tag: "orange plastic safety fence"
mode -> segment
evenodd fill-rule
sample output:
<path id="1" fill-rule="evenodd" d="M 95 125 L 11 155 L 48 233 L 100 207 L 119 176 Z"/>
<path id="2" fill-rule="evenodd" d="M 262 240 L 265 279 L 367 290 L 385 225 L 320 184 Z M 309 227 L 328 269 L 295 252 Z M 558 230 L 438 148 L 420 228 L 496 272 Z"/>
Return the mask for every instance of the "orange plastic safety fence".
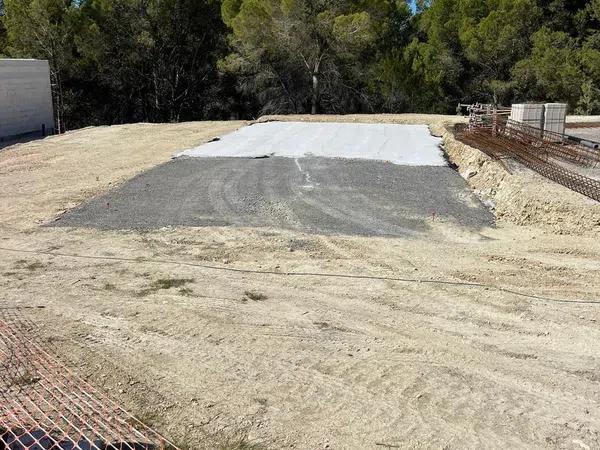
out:
<path id="1" fill-rule="evenodd" d="M 0 450 L 112 450 L 177 449 L 169 441 L 137 420 L 118 405 L 70 370 L 32 338 L 34 325 L 15 312 L 0 317 Z"/>

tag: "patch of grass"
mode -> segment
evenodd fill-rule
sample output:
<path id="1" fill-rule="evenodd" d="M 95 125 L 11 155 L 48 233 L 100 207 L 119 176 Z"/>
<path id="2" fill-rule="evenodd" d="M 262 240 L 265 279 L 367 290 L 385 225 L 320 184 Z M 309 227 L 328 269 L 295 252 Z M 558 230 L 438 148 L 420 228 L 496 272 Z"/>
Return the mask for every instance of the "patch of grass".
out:
<path id="1" fill-rule="evenodd" d="M 215 450 L 267 450 L 271 448 L 264 442 L 251 441 L 247 436 L 247 432 L 238 431 L 228 436 L 226 436 L 220 433 L 207 438 L 210 446 L 205 448 L 211 448 Z M 183 438 L 173 442 L 179 450 L 190 450 L 197 447 L 189 443 L 192 440 L 189 438 Z M 173 450 L 173 447 L 167 446 L 164 450 Z"/>
<path id="2" fill-rule="evenodd" d="M 253 301 L 263 301 L 268 299 L 268 296 L 262 293 L 254 291 L 250 291 L 246 290 L 248 291 L 244 291 L 244 296 L 248 299 L 252 300 Z"/>
<path id="3" fill-rule="evenodd" d="M 188 296 L 187 292 L 192 293 L 192 290 L 189 288 L 185 288 L 185 285 L 189 283 L 193 283 L 196 279 L 182 278 L 163 278 L 155 281 L 148 287 L 137 292 L 137 296 L 142 297 L 160 290 L 167 290 L 171 288 L 182 288 L 178 291 Z"/>
<path id="4" fill-rule="evenodd" d="M 18 386 L 26 386 L 31 385 L 37 382 L 40 378 L 33 375 L 28 371 L 25 371 L 24 373 L 17 377 L 13 380 L 13 385 Z"/>
<path id="5" fill-rule="evenodd" d="M 135 296 L 140 297 L 144 297 L 156 291 L 148 288 L 144 288 L 146 289 L 142 289 L 136 292 L 135 291 Z"/>
<path id="6" fill-rule="evenodd" d="M 30 271 L 34 271 L 38 269 L 41 269 L 47 267 L 47 264 L 42 263 L 37 261 L 34 262 L 26 265 L 25 268 Z"/>
<path id="7" fill-rule="evenodd" d="M 314 325 L 321 330 L 326 331 L 326 330 L 333 331 L 338 331 L 345 332 L 349 330 L 343 327 L 335 326 L 325 321 L 316 321 L 318 322 L 313 322 L 313 326 Z"/>
<path id="8" fill-rule="evenodd" d="M 180 278 L 166 278 L 164 279 L 159 279 L 154 282 L 153 286 L 156 290 L 165 289 L 169 289 L 175 287 L 182 287 L 189 283 L 196 281 L 194 279 Z"/>
<path id="9" fill-rule="evenodd" d="M 324 321 L 322 322 L 313 322 L 313 324 L 317 327 L 322 330 L 331 328 L 330 324 L 328 322 L 324 322 Z"/>
<path id="10" fill-rule="evenodd" d="M 36 270 L 45 268 L 49 265 L 48 263 L 44 263 L 37 261 L 30 262 L 22 259 L 15 262 L 15 267 L 16 267 L 20 269 L 25 269 L 31 272 L 36 271 Z"/>
<path id="11" fill-rule="evenodd" d="M 193 294 L 193 290 L 190 288 L 184 287 L 186 288 L 180 288 L 178 292 L 182 295 L 186 296 L 190 296 Z"/>
<path id="12" fill-rule="evenodd" d="M 138 421 L 148 427 L 153 427 L 156 422 L 158 418 L 157 412 L 149 411 L 144 411 L 137 414 L 136 420 L 130 419 L 129 418 L 128 423 L 137 429 L 139 425 Z"/>

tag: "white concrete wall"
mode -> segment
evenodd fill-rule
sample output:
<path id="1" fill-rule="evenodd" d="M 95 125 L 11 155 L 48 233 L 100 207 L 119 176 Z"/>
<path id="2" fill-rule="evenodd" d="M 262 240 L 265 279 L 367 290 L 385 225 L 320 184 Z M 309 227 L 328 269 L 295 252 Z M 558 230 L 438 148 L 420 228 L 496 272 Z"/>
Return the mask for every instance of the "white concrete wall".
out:
<path id="1" fill-rule="evenodd" d="M 46 133 L 50 134 L 54 128 L 52 100 L 48 62 L 39 60 L 13 59 L 0 59 L 0 138 L 12 137 L 37 132 L 41 133 L 42 125 L 45 125 Z"/>

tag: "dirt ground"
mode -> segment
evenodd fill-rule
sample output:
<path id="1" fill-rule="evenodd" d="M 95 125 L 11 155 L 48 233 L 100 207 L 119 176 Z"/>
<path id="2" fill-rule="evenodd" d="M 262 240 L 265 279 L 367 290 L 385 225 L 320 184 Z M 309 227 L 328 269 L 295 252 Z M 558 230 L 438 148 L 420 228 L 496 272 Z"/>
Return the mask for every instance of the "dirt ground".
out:
<path id="1" fill-rule="evenodd" d="M 0 154 L 0 308 L 43 306 L 22 311 L 39 325 L 39 337 L 70 366 L 183 448 L 338 449 L 435 448 L 600 448 L 600 248 L 597 204 L 527 172 L 507 175 L 494 163 L 455 142 L 442 125 L 456 118 L 404 115 L 337 119 L 429 123 L 433 131 L 444 135 L 448 154 L 483 199 L 494 204 L 498 225 L 475 233 L 432 218 L 427 231 L 406 239 L 311 235 L 269 228 L 165 228 L 146 233 L 41 227 L 64 211 L 170 158 L 171 154 L 245 125 L 239 122 L 138 125 L 92 128 L 5 149 Z"/>

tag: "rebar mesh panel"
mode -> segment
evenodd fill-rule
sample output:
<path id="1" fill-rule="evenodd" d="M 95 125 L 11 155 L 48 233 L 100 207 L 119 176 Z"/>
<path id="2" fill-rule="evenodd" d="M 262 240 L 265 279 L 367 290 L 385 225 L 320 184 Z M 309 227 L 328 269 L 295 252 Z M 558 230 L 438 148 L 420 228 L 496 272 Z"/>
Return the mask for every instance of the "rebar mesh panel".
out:
<path id="1" fill-rule="evenodd" d="M 543 138 L 538 130 L 521 124 L 505 123 L 498 122 L 495 128 L 477 126 L 478 122 L 474 121 L 468 128 L 457 128 L 457 135 L 459 140 L 480 150 L 497 160 L 508 157 L 533 170 L 545 177 L 597 201 L 600 201 L 600 181 L 582 175 L 571 170 L 566 169 L 552 160 L 551 157 L 566 160 L 584 166 L 597 167 L 600 157 L 600 152 L 588 149 L 581 146 L 566 144 L 558 140 L 559 135 L 549 135 Z"/>

